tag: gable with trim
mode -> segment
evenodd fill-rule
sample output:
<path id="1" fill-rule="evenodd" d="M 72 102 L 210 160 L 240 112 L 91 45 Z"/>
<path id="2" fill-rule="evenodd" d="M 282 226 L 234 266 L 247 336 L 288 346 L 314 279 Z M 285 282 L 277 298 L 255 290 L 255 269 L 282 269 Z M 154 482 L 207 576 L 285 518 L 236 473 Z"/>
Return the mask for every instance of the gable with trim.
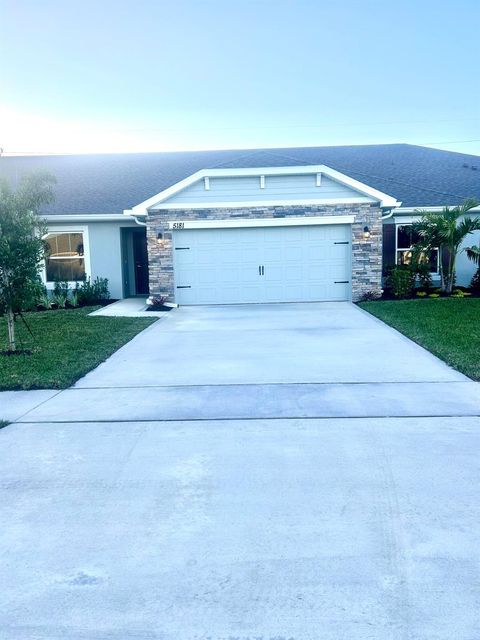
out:
<path id="1" fill-rule="evenodd" d="M 196 208 L 248 207 L 254 206 L 344 204 L 379 203 L 382 208 L 391 208 L 401 205 L 394 197 L 388 195 L 324 165 L 309 166 L 249 168 L 241 169 L 223 169 L 201 170 L 125 212 L 134 215 L 145 215 L 150 210 Z"/>

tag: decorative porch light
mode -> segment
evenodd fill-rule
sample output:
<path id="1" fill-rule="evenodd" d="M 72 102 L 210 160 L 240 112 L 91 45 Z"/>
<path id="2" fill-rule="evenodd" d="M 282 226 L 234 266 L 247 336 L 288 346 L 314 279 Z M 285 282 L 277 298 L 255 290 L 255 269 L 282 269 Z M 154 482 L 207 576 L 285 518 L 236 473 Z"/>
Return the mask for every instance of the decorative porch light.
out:
<path id="1" fill-rule="evenodd" d="M 163 247 L 165 244 L 165 240 L 162 232 L 158 232 L 156 238 L 157 244 L 161 247 Z"/>
<path id="2" fill-rule="evenodd" d="M 370 238 L 370 231 L 368 226 L 365 226 L 363 230 L 363 237 L 366 239 Z"/>

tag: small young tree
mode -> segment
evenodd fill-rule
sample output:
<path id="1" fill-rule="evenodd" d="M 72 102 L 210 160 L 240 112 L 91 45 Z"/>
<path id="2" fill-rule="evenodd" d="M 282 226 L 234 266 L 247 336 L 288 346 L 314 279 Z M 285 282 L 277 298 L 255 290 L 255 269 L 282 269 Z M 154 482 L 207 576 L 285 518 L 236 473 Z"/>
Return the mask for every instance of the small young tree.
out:
<path id="1" fill-rule="evenodd" d="M 14 191 L 5 179 L 0 182 L 0 312 L 7 316 L 9 351 L 16 351 L 15 328 L 15 320 L 18 314 L 30 304 L 37 285 L 41 261 L 44 256 L 44 244 L 42 238 L 46 231 L 45 224 L 39 216 L 40 206 L 50 203 L 53 199 L 53 186 L 56 178 L 47 173 L 35 173 L 24 177 Z"/>
<path id="2" fill-rule="evenodd" d="M 467 199 L 463 204 L 455 207 L 444 207 L 440 213 L 422 212 L 422 218 L 412 228 L 418 233 L 420 240 L 418 244 L 422 251 L 429 251 L 438 247 L 439 255 L 439 264 L 442 292 L 452 294 L 455 277 L 455 270 L 456 260 L 461 244 L 466 236 L 480 229 L 480 217 L 473 218 L 467 215 L 469 211 L 479 205 L 475 199 Z"/>

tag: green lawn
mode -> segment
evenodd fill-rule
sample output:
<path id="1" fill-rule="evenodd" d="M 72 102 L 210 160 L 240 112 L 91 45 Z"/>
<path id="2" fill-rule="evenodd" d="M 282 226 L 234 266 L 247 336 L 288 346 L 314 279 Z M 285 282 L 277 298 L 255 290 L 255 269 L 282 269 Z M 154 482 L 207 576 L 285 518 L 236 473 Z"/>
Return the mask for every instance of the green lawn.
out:
<path id="1" fill-rule="evenodd" d="M 480 380 L 480 298 L 454 299 L 448 297 L 429 300 L 409 300 L 368 302 L 360 303 L 359 306 L 398 330 L 442 359 L 457 370 L 476 380 Z"/>
<path id="2" fill-rule="evenodd" d="M 76 309 L 51 311 L 25 314 L 25 318 L 33 335 L 31 335 L 20 320 L 16 323 L 18 340 L 17 348 L 34 350 L 32 355 L 17 355 L 9 356 L 0 354 L 0 390 L 55 388 L 66 388 L 103 361 L 120 347 L 157 319 L 146 318 L 87 317 L 97 307 L 85 307 Z M 5 318 L 0 318 L 0 350 L 7 349 L 7 332 Z"/>

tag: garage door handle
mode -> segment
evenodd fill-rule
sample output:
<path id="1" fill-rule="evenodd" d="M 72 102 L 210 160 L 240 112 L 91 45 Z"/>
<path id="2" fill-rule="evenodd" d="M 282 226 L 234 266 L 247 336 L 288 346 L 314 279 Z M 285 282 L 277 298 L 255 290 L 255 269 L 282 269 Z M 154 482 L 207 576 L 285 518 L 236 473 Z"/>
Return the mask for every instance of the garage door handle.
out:
<path id="1" fill-rule="evenodd" d="M 334 281 L 335 284 L 342 283 L 342 284 L 345 283 L 349 283 L 349 281 Z"/>
<path id="2" fill-rule="evenodd" d="M 264 275 L 264 267 L 262 264 L 261 271 L 262 269 L 261 275 Z"/>
<path id="3" fill-rule="evenodd" d="M 347 245 L 350 243 L 347 241 L 337 241 L 335 242 L 334 243 L 334 244 L 338 245 L 342 244 L 340 245 Z"/>
<path id="4" fill-rule="evenodd" d="M 260 264 L 258 268 L 259 272 L 260 277 L 262 275 L 261 271 L 261 267 Z"/>

